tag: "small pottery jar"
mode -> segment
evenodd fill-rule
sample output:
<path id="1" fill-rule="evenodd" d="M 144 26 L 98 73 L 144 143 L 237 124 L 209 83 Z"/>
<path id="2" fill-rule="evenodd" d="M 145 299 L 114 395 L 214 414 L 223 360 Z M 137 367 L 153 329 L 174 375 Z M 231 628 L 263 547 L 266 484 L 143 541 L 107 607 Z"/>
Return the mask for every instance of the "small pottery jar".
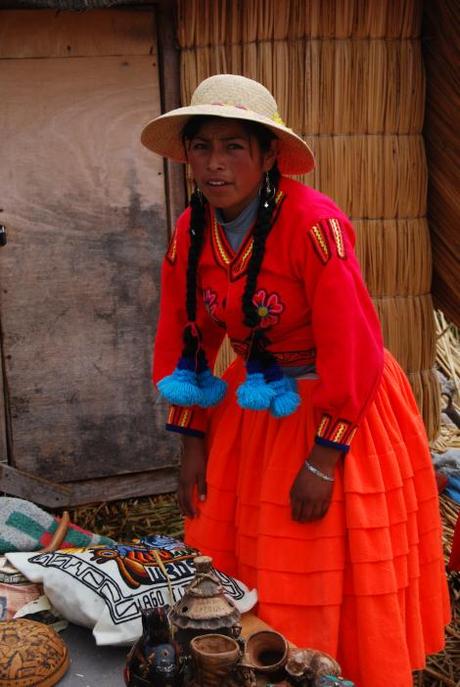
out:
<path id="1" fill-rule="evenodd" d="M 341 668 L 335 659 L 328 654 L 314 649 L 306 648 L 302 649 L 294 648 L 290 648 L 288 653 L 285 670 L 290 680 L 293 684 L 302 686 L 308 684 L 322 676 L 329 675 L 339 676 L 341 672 Z"/>
<path id="2" fill-rule="evenodd" d="M 241 654 L 239 646 L 235 639 L 224 635 L 214 634 L 205 634 L 192 639 L 190 644 L 194 668 L 194 674 L 195 684 L 201 687 L 222 687 L 222 684 L 229 675 L 238 662 Z"/>
<path id="3" fill-rule="evenodd" d="M 283 635 L 277 632 L 268 630 L 256 631 L 247 638 L 244 663 L 254 669 L 256 673 L 263 674 L 266 678 L 270 677 L 270 681 L 276 680 L 283 672 L 283 668 L 286 662 L 288 653 L 288 645 L 287 641 Z"/>
<path id="4" fill-rule="evenodd" d="M 223 588 L 212 566 L 212 558 L 205 556 L 199 556 L 194 559 L 196 571 L 195 577 L 186 589 L 182 598 L 171 610 L 169 618 L 174 629 L 175 638 L 185 655 L 190 652 L 190 643 L 193 638 L 205 634 L 220 634 L 234 638 L 238 637 L 241 630 L 240 617 L 240 612 L 232 601 L 225 596 Z"/>
<path id="5" fill-rule="evenodd" d="M 166 608 L 161 607 L 152 609 L 146 609 L 142 611 L 142 617 L 143 633 L 140 639 L 134 644 L 127 657 L 124 674 L 125 684 L 129 687 L 180 687 L 182 683 L 182 676 L 176 644 L 171 638 Z"/>

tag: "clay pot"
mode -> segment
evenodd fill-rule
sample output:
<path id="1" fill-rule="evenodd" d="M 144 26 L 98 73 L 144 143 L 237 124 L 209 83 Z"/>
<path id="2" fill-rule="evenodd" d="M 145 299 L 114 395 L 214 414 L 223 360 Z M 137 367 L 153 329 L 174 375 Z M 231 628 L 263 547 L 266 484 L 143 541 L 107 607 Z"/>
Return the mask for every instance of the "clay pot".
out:
<path id="1" fill-rule="evenodd" d="M 297 649 L 289 649 L 287 660 L 285 667 L 286 672 L 293 683 L 301 685 L 310 680 L 310 681 L 326 675 L 340 675 L 341 670 L 340 666 L 334 658 L 323 652 L 311 648 Z"/>
<path id="2" fill-rule="evenodd" d="M 190 645 L 195 669 L 195 683 L 201 687 L 221 687 L 223 680 L 227 677 L 238 662 L 240 657 L 240 649 L 238 644 L 234 639 L 224 635 L 214 634 L 207 634 L 193 638 Z"/>
<path id="3" fill-rule="evenodd" d="M 192 638 L 205 634 L 221 634 L 234 638 L 238 637 L 241 629 L 240 618 L 240 613 L 232 600 L 225 596 L 223 587 L 212 566 L 212 558 L 205 556 L 199 556 L 194 559 L 196 571 L 195 577 L 186 589 L 182 599 L 175 604 L 169 615 L 170 621 L 174 629 L 175 639 L 181 647 L 184 654 L 188 655 Z"/>
<path id="4" fill-rule="evenodd" d="M 282 669 L 286 662 L 288 651 L 288 643 L 284 636 L 277 632 L 268 630 L 264 630 L 253 633 L 249 636 L 246 643 L 245 659 L 245 663 L 253 668 L 256 672 L 268 675 L 275 675 Z"/>
<path id="5" fill-rule="evenodd" d="M 167 610 L 163 607 L 142 610 L 142 618 L 143 634 L 131 649 L 127 657 L 124 673 L 125 684 L 129 687 L 182 687 L 182 673 L 176 644 L 171 637 L 167 614 Z"/>

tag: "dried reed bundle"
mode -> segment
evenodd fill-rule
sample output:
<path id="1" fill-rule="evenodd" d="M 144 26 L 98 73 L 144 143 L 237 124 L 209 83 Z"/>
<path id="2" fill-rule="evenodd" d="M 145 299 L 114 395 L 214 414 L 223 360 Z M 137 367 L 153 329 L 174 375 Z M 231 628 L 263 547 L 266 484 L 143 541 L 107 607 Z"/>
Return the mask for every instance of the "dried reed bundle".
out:
<path id="1" fill-rule="evenodd" d="M 178 37 L 181 47 L 204 46 L 217 42 L 238 43 L 248 43 L 263 40 L 281 40 L 304 37 L 345 39 L 350 38 L 414 38 L 420 35 L 422 0 L 401 0 L 397 2 L 372 2 L 368 0 L 286 0 L 246 0 L 242 3 L 231 0 L 179 0 L 178 22 L 179 26 Z"/>
<path id="2" fill-rule="evenodd" d="M 356 251 L 368 289 L 375 296 L 396 296 L 425 295 L 429 293 L 431 282 L 431 256 L 428 224 L 425 218 L 415 219 L 390 219 L 354 220 L 357 238 Z"/>
<path id="3" fill-rule="evenodd" d="M 372 297 L 381 320 L 384 338 L 386 345 L 395 355 L 406 372 L 411 374 L 432 368 L 435 356 L 434 317 L 431 296 L 427 295 L 406 297 Z M 420 345 L 417 333 L 423 333 L 424 345 Z"/>
<path id="4" fill-rule="evenodd" d="M 298 40 L 249 42 L 242 45 L 219 44 L 182 50 L 182 102 L 189 102 L 194 89 L 203 78 L 216 73 L 242 73 L 265 84 L 274 94 L 285 118 L 293 129 L 304 134 L 393 133 L 421 133 L 424 110 L 424 80 L 419 41 L 349 40 Z"/>
<path id="5" fill-rule="evenodd" d="M 175 494 L 167 494 L 153 497 L 134 498 L 125 500 L 101 503 L 78 507 L 70 513 L 71 520 L 82 527 L 113 538 L 119 542 L 129 542 L 134 538 L 152 534 L 163 534 L 181 538 L 183 534 L 183 520 L 179 512 Z"/>
<path id="6" fill-rule="evenodd" d="M 423 139 L 418 135 L 392 135 L 378 136 L 356 135 L 324 135 L 307 137 L 318 159 L 318 164 L 313 174 L 303 178 L 305 182 L 321 190 L 334 199 L 353 219 L 370 218 L 419 218 L 425 216 L 426 200 L 427 176 Z"/>
<path id="7" fill-rule="evenodd" d="M 428 0 L 425 4 L 424 26 L 426 38 L 424 42 L 424 56 L 428 80 L 425 127 L 424 131 L 426 142 L 430 176 L 429 183 L 429 216 L 433 245 L 433 264 L 434 268 L 433 291 L 436 302 L 456 324 L 460 327 L 460 281 L 458 277 L 460 270 L 460 236 L 458 230 L 460 215 L 460 203 L 458 191 L 458 161 L 460 154 L 460 138 L 458 132 L 458 113 L 460 109 L 459 57 L 458 36 L 460 29 L 460 16 L 457 0 L 445 0 L 441 4 Z"/>

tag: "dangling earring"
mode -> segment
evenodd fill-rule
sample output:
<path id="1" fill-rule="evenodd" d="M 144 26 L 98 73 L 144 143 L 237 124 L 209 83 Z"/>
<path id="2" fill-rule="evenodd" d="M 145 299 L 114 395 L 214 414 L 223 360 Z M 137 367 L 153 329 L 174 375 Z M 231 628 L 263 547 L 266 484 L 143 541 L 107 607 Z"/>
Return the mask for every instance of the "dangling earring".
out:
<path id="1" fill-rule="evenodd" d="M 264 207 L 268 208 L 269 201 L 272 200 L 275 194 L 275 188 L 271 185 L 269 173 L 266 171 L 263 188 L 263 193 L 265 201 L 264 203 Z"/>
<path id="2" fill-rule="evenodd" d="M 197 184 L 195 182 L 194 187 L 194 191 L 193 191 L 199 201 L 201 205 L 204 205 L 204 195 L 203 193 Z"/>

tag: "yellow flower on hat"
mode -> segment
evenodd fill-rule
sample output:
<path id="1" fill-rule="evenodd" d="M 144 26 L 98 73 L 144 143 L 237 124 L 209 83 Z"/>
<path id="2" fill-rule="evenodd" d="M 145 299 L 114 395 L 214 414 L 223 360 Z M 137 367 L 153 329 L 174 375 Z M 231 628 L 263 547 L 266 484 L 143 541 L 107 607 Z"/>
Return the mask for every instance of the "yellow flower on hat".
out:
<path id="1" fill-rule="evenodd" d="M 273 121 L 277 124 L 284 126 L 286 126 L 285 122 L 284 121 L 280 115 L 278 111 L 276 111 L 272 116 Z"/>

